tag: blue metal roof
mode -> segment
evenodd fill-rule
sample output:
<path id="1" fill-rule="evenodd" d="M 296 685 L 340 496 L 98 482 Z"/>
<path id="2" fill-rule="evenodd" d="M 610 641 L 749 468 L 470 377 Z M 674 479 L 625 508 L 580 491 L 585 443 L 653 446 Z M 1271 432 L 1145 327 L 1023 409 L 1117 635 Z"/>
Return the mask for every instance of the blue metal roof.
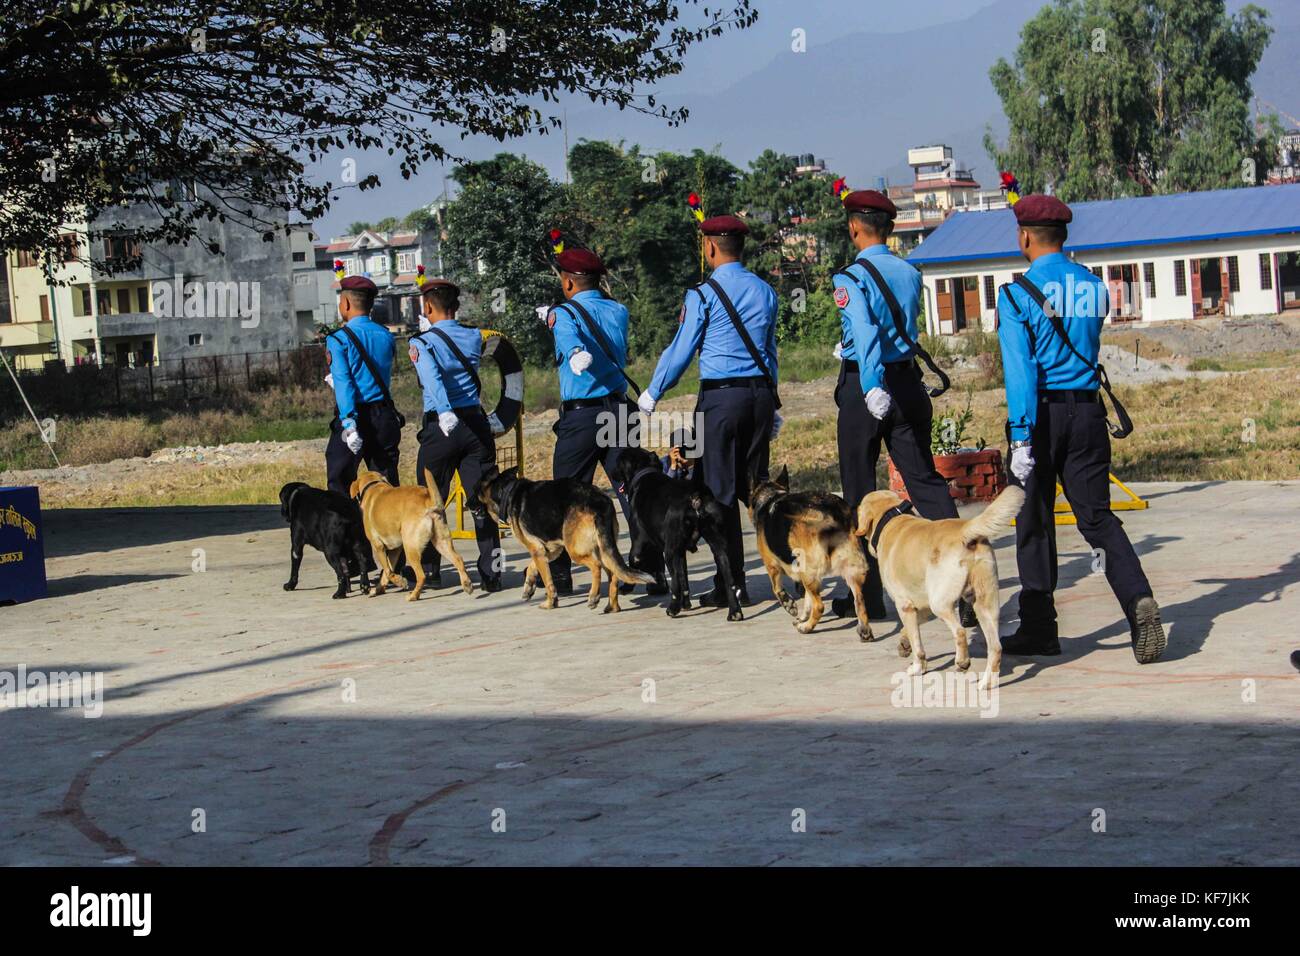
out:
<path id="1" fill-rule="evenodd" d="M 1300 232 L 1300 184 L 1288 184 L 1075 203 L 1066 251 L 1115 248 Z M 954 213 L 907 257 L 915 265 L 987 259 L 1018 258 L 1016 223 L 1011 209 Z"/>

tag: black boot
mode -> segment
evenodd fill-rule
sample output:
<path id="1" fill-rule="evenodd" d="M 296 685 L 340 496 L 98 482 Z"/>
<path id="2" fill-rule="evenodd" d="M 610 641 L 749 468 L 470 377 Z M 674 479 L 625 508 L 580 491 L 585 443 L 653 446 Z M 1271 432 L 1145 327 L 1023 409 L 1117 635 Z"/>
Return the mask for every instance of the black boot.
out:
<path id="1" fill-rule="evenodd" d="M 1147 664 L 1159 659 L 1166 647 L 1166 636 L 1160 617 L 1158 605 L 1149 594 L 1136 598 L 1128 612 L 1133 653 L 1138 664 Z"/>
<path id="2" fill-rule="evenodd" d="M 961 599 L 958 606 L 959 614 L 959 622 L 964 629 L 973 629 L 978 627 L 979 623 L 973 607 L 967 600 Z"/>
<path id="3" fill-rule="evenodd" d="M 1022 620 L 1016 632 L 1001 639 L 1001 648 L 1006 653 L 1027 656 L 1058 656 L 1061 652 L 1056 622 L 1034 624 Z"/>
<path id="4" fill-rule="evenodd" d="M 493 593 L 500 592 L 503 588 L 502 582 L 499 576 L 494 578 L 482 578 L 480 585 L 482 591 L 489 593 Z"/>
<path id="5" fill-rule="evenodd" d="M 856 618 L 856 609 L 854 599 L 850 597 L 834 597 L 831 602 L 832 613 L 841 618 Z M 888 620 L 888 613 L 882 597 L 869 595 L 865 597 L 868 620 Z"/>

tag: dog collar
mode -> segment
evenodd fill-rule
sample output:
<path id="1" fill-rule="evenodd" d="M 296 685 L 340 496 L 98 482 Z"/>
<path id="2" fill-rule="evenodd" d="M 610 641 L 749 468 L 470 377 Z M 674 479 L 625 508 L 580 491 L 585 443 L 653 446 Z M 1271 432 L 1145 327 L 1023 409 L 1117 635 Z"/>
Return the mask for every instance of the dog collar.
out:
<path id="1" fill-rule="evenodd" d="M 384 483 L 382 479 L 377 479 L 368 483 L 362 488 L 360 490 L 354 500 L 359 504 L 362 502 L 364 495 L 369 488 L 375 485 Z"/>
<path id="2" fill-rule="evenodd" d="M 877 551 L 878 542 L 886 526 L 896 517 L 913 512 L 914 506 L 910 500 L 905 500 L 899 505 L 892 507 L 883 513 L 874 530 L 870 539 L 870 548 L 873 552 Z"/>
<path id="3" fill-rule="evenodd" d="M 619 490 L 620 494 L 632 494 L 638 481 L 649 474 L 662 473 L 660 468 L 644 467 L 635 472 L 629 480 L 619 486 Z"/>

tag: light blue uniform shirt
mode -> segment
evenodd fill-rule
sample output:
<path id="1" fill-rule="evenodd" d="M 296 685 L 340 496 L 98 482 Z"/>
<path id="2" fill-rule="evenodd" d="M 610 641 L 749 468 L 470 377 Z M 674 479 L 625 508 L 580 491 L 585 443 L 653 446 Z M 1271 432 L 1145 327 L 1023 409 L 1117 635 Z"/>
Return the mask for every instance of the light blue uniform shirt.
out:
<path id="1" fill-rule="evenodd" d="M 698 351 L 701 380 L 760 376 L 763 372 L 754 362 L 717 296 L 708 285 L 703 284 L 687 291 L 678 331 L 659 361 L 647 391 L 656 401 L 676 385 Z M 778 296 L 769 284 L 736 261 L 719 265 L 711 276 L 727 294 L 760 354 L 774 383 L 778 381 L 776 331 Z"/>
<path id="2" fill-rule="evenodd" d="M 349 337 L 341 329 L 327 336 L 326 345 L 331 357 L 330 370 L 334 385 L 337 409 L 341 424 L 345 430 L 354 426 L 358 405 L 382 401 L 384 393 L 383 389 L 389 387 L 395 344 L 394 336 L 383 326 L 375 322 L 367 315 L 353 317 L 346 325 L 358 338 L 383 379 L 383 388 L 375 380 Z"/>
<path id="3" fill-rule="evenodd" d="M 446 343 L 431 330 L 411 336 L 409 351 L 421 385 L 424 412 L 444 413 L 456 408 L 475 407 L 480 404 L 480 397 L 468 372 Z M 434 323 L 432 327 L 446 334 L 457 346 L 477 372 L 480 365 L 483 339 L 479 330 L 461 325 L 451 319 L 444 319 Z"/>
<path id="4" fill-rule="evenodd" d="M 884 364 L 908 360 L 914 351 L 899 337 L 887 303 L 877 284 L 859 263 L 868 258 L 888 285 L 902 309 L 905 328 L 914 342 L 917 338 L 922 278 L 917 269 L 891 252 L 885 244 L 878 244 L 863 249 L 846 269 L 852 279 L 840 272 L 833 275 L 836 304 L 839 308 L 842 330 L 843 357 L 858 362 L 860 383 L 864 395 L 873 388 L 884 388 Z"/>
<path id="5" fill-rule="evenodd" d="M 572 300 L 581 304 L 601 332 L 614 354 L 617 364 L 611 361 L 592 335 L 586 323 L 570 304 L 561 304 L 552 309 L 555 354 L 560 380 L 562 401 L 597 398 L 626 390 L 626 383 L 622 371 L 626 363 L 629 314 L 625 306 L 593 289 L 577 293 Z M 592 365 L 580 375 L 574 375 L 568 363 L 569 357 L 578 350 L 585 350 L 592 355 Z"/>
<path id="6" fill-rule="evenodd" d="M 1035 421 L 1040 390 L 1092 390 L 1100 386 L 1094 369 L 1100 345 L 1101 328 L 1110 307 L 1106 285 L 1088 269 L 1069 260 L 1063 253 L 1052 253 L 1036 258 L 1024 276 L 1041 290 L 1059 316 L 1072 344 L 1093 367 L 1081 362 L 1055 332 L 1050 321 L 1026 291 L 1011 283 L 1003 288 L 998 299 L 999 337 L 1002 352 L 1009 421 L 1012 440 L 1029 440 Z"/>

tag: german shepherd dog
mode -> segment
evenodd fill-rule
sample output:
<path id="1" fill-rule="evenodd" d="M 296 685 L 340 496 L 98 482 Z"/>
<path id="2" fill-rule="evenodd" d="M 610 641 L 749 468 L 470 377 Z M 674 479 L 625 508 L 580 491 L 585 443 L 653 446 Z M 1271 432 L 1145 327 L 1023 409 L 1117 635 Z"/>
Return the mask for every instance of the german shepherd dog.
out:
<path id="1" fill-rule="evenodd" d="M 857 633 L 864 642 L 872 637 L 862 590 L 868 571 L 861 544 L 855 534 L 855 516 L 845 500 L 830 493 L 790 493 L 788 469 L 784 467 L 775 479 L 763 480 L 751 475 L 750 517 L 755 528 L 759 552 L 770 580 L 774 596 L 795 619 L 795 626 L 802 633 L 810 633 L 820 620 L 824 607 L 820 591 L 822 579 L 830 573 L 843 578 L 853 595 L 858 623 Z M 803 587 L 803 605 L 784 590 L 781 579 L 783 573 Z"/>
<path id="2" fill-rule="evenodd" d="M 696 552 L 701 538 L 708 544 L 728 595 L 728 621 L 743 620 L 743 615 L 733 584 L 733 572 L 727 554 L 723 532 L 725 513 L 709 489 L 664 475 L 660 459 L 647 449 L 634 447 L 623 450 L 615 464 L 613 477 L 628 497 L 635 522 L 631 546 L 631 566 L 653 574 L 657 584 L 663 586 L 666 568 L 671 599 L 666 613 L 671 617 L 691 608 L 685 552 Z"/>
<path id="3" fill-rule="evenodd" d="M 528 601 L 535 591 L 537 576 L 541 577 L 547 595 L 542 607 L 547 610 L 556 607 L 557 594 L 548 563 L 566 549 L 572 560 L 587 567 L 593 578 L 586 606 L 593 609 L 599 605 L 602 568 L 609 579 L 607 613 L 619 611 L 617 582 L 650 584 L 655 579 L 649 574 L 632 570 L 624 562 L 617 548 L 617 519 L 612 501 L 590 484 L 571 478 L 535 482 L 519 476 L 517 466 L 503 472 L 494 466 L 481 477 L 473 492 L 495 521 L 506 521 L 530 555 L 522 597 Z"/>
<path id="4" fill-rule="evenodd" d="M 369 560 L 361 514 L 354 502 L 341 494 L 311 487 L 303 482 L 289 482 L 280 489 L 281 512 L 291 529 L 291 569 L 289 579 L 283 586 L 287 592 L 296 589 L 305 546 L 309 545 L 323 552 L 337 577 L 337 589 L 331 597 L 342 599 L 349 593 L 349 577 L 360 575 L 362 594 L 369 592 Z"/>

